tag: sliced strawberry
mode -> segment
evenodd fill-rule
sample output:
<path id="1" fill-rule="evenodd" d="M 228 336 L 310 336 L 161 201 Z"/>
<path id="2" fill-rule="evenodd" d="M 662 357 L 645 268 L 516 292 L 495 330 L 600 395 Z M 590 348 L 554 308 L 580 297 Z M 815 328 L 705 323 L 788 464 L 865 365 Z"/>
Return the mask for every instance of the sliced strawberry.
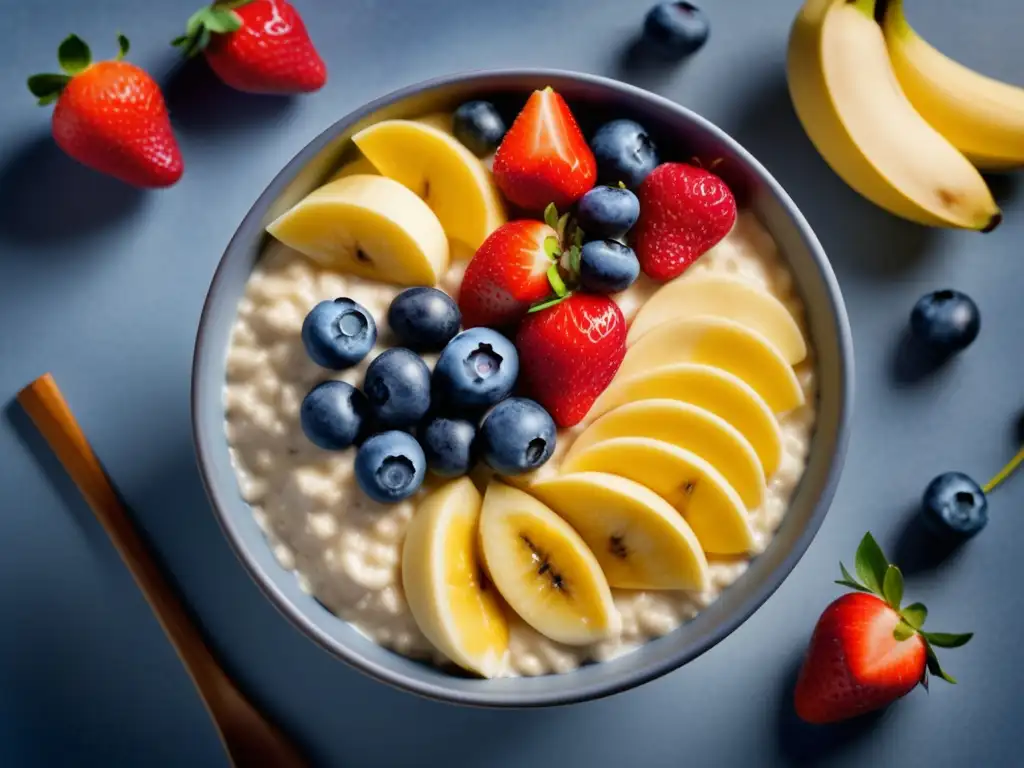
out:
<path id="1" fill-rule="evenodd" d="M 717 175 L 696 166 L 680 163 L 663 163 L 648 175 L 637 190 L 640 206 L 640 216 L 632 232 L 634 247 L 644 273 L 655 280 L 666 281 L 679 276 L 696 260 L 724 238 L 733 227 L 737 214 L 736 202 L 728 186 Z"/>
<path id="2" fill-rule="evenodd" d="M 599 395 L 603 392 L 617 372 L 625 355 L 626 322 L 617 304 L 607 297 L 587 294 L 571 294 L 551 305 L 529 313 L 521 324 L 516 340 L 520 361 L 520 379 L 528 393 L 548 410 L 560 428 L 572 427 L 584 418 Z"/>
<path id="3" fill-rule="evenodd" d="M 919 683 L 926 685 L 929 672 L 951 683 L 955 681 L 941 669 L 932 647 L 957 647 L 966 643 L 973 636 L 926 632 L 921 629 L 928 611 L 918 602 L 901 608 L 903 581 L 899 569 L 889 563 L 871 535 L 867 533 L 857 551 L 857 571 L 862 581 L 855 580 L 841 564 L 843 578 L 838 583 L 858 591 L 841 597 L 828 606 L 817 623 L 797 682 L 794 699 L 796 712 L 805 721 L 817 724 L 835 722 L 879 709 L 906 695 Z"/>
<path id="4" fill-rule="evenodd" d="M 538 213 L 551 203 L 560 208 L 567 208 L 595 185 L 597 171 L 596 160 L 564 99 L 550 87 L 533 93 L 505 136 L 496 153 L 493 165 L 493 174 L 498 187 L 510 202 L 529 212 Z"/>

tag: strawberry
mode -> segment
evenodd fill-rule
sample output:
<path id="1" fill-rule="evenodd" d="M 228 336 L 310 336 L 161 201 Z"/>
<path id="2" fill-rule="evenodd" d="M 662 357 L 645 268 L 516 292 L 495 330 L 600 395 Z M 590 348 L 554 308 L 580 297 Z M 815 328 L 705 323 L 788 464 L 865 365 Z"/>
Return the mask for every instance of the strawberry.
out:
<path id="1" fill-rule="evenodd" d="M 286 0 L 219 0 L 193 14 L 188 21 L 185 34 L 175 39 L 172 44 L 183 49 L 189 58 L 202 51 L 209 65 L 224 83 L 241 91 L 266 94 L 290 94 L 316 91 L 324 86 L 327 76 L 325 65 L 311 41 L 303 21 L 293 6 Z"/>
<path id="2" fill-rule="evenodd" d="M 860 582 L 840 564 L 843 578 L 836 583 L 858 590 L 839 598 L 826 608 L 816 625 L 796 686 L 794 701 L 797 714 L 807 722 L 818 724 L 834 722 L 880 709 L 907 694 L 920 683 L 927 688 L 929 672 L 952 684 L 956 681 L 942 670 L 932 647 L 956 648 L 968 642 L 973 635 L 925 632 L 922 628 L 928 612 L 923 604 L 915 603 L 902 607 L 903 579 L 898 567 L 890 564 L 870 533 L 865 535 L 857 551 L 856 567 Z"/>
<path id="3" fill-rule="evenodd" d="M 52 134 L 57 144 L 70 156 L 84 165 L 138 187 L 167 187 L 178 181 L 183 172 L 183 163 L 160 88 L 146 72 L 137 66 L 122 60 L 129 50 L 129 41 L 123 35 L 118 37 L 119 53 L 114 60 L 92 63 L 90 49 L 79 37 L 71 35 L 62 42 L 58 51 L 58 59 L 63 72 L 59 74 L 39 74 L 28 78 L 28 88 L 42 106 L 57 101 L 52 117 Z"/>
<path id="4" fill-rule="evenodd" d="M 666 281 L 680 275 L 697 259 L 724 238 L 732 228 L 736 219 L 737 207 L 733 194 L 723 180 L 711 172 L 695 166 L 681 163 L 662 163 L 646 177 L 637 190 L 640 206 L 640 216 L 633 230 L 634 248 L 644 273 L 657 281 Z"/>
<path id="5" fill-rule="evenodd" d="M 522 322 L 516 338 L 516 344 L 520 359 L 520 379 L 531 396 L 547 409 L 559 427 L 570 427 L 580 422 L 617 372 L 625 355 L 626 325 L 625 319 L 617 304 L 608 297 L 578 293 L 564 296 L 534 307 Z"/>
<path id="6" fill-rule="evenodd" d="M 596 160 L 564 99 L 549 87 L 533 92 L 497 149 L 493 164 L 493 174 L 497 185 L 508 201 L 529 212 L 538 213 L 551 203 L 560 208 L 567 208 L 595 185 L 597 171 Z"/>

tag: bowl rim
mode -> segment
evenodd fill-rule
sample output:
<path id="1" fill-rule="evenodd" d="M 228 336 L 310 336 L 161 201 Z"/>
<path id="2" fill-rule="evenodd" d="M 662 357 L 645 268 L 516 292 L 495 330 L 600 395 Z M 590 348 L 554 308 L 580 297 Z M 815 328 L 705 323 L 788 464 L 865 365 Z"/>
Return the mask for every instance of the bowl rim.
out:
<path id="1" fill-rule="evenodd" d="M 684 106 L 645 89 L 603 76 L 554 68 L 501 68 L 462 71 L 441 75 L 388 92 L 341 116 L 298 150 L 265 187 L 237 227 L 218 262 L 201 311 L 193 352 L 190 416 L 194 446 L 201 478 L 220 528 L 242 566 L 273 606 L 319 647 L 352 668 L 392 687 L 437 701 L 490 708 L 527 708 L 564 705 L 602 698 L 643 685 L 694 660 L 733 633 L 754 614 L 783 583 L 806 552 L 831 506 L 847 453 L 854 395 L 854 354 L 851 328 L 838 281 L 822 246 L 801 211 L 770 172 L 736 140 L 712 122 Z M 515 702 L 503 701 L 483 690 L 476 692 L 455 691 L 438 684 L 420 680 L 366 658 L 331 636 L 284 594 L 246 546 L 245 537 L 228 511 L 228 489 L 219 487 L 210 454 L 214 448 L 203 441 L 199 403 L 204 397 L 202 390 L 210 324 L 209 318 L 225 287 L 228 257 L 254 218 L 259 217 L 315 155 L 349 127 L 387 107 L 430 91 L 477 80 L 510 81 L 541 78 L 568 80 L 645 100 L 657 109 L 676 114 L 726 144 L 782 205 L 808 250 L 827 298 L 837 345 L 837 360 L 840 367 L 837 426 L 833 454 L 806 526 L 795 536 L 790 552 L 713 631 L 695 643 L 643 669 L 604 681 L 582 685 L 571 691 L 539 691 L 531 697 L 517 697 Z"/>

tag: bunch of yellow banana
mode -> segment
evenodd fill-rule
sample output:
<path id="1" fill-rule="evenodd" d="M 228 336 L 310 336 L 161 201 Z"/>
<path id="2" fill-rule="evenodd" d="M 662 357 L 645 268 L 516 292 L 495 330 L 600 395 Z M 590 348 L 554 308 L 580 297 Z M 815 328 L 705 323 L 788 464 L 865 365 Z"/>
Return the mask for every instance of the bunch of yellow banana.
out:
<path id="1" fill-rule="evenodd" d="M 990 231 L 1001 221 L 1001 213 L 978 169 L 999 171 L 1024 165 L 1024 90 L 986 77 L 946 57 L 915 33 L 905 17 L 902 0 L 807 0 L 790 31 L 787 71 L 790 90 L 799 119 L 821 155 L 848 184 L 872 202 L 901 217 L 927 225 Z"/>

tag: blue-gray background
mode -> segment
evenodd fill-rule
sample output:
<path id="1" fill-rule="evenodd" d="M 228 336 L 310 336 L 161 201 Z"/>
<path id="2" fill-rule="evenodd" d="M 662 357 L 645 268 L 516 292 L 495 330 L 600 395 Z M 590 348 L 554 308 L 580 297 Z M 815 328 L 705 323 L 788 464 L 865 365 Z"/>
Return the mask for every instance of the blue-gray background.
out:
<path id="1" fill-rule="evenodd" d="M 941 559 L 924 545 L 911 521 L 920 491 L 933 474 L 956 467 L 985 480 L 1015 451 L 1014 423 L 1023 406 L 1024 205 L 1019 177 L 996 181 L 1007 219 L 992 235 L 930 231 L 889 217 L 848 190 L 816 154 L 796 121 L 784 83 L 785 42 L 798 0 L 704 0 L 714 28 L 707 48 L 679 68 L 638 66 L 625 54 L 648 6 L 644 0 L 433 0 L 297 0 L 331 74 L 323 92 L 293 101 L 240 96 L 216 84 L 201 65 L 178 72 L 168 45 L 199 0 L 50 0 L 46 4 L 3 1 L 0 71 L 0 367 L 0 765 L 226 765 L 219 743 L 187 676 L 101 530 L 10 399 L 35 376 L 52 370 L 83 426 L 228 668 L 251 695 L 293 733 L 319 764 L 342 766 L 739 766 L 801 764 L 868 765 L 1005 765 L 1017 763 L 1024 669 L 1020 662 L 1020 552 L 1024 544 L 1024 476 L 993 496 L 989 529 L 962 551 Z M 610 75 L 656 91 L 700 112 L 744 143 L 783 183 L 815 228 L 839 276 L 853 325 L 857 357 L 856 412 L 848 462 L 834 505 L 813 545 L 786 583 L 751 620 L 703 658 L 658 681 L 608 700 L 557 710 L 509 712 L 475 711 L 426 702 L 370 681 L 335 661 L 294 630 L 257 591 L 227 547 L 207 504 L 194 463 L 189 430 L 189 376 L 194 331 L 209 280 L 225 243 L 259 191 L 297 150 L 340 115 L 372 98 L 420 79 L 457 70 L 544 65 Z M 830 581 L 868 528 L 906 569 L 908 595 L 929 603 L 935 628 L 978 631 L 973 643 L 944 657 L 961 684 L 917 691 L 880 718 L 818 732 L 800 726 L 790 713 L 794 671 L 818 612 L 839 592 Z M 132 58 L 163 80 L 186 161 L 184 180 L 166 192 L 138 193 L 81 168 L 61 155 L 48 136 L 49 109 L 36 109 L 24 87 L 25 75 L 54 68 L 58 40 L 75 30 L 107 56 L 120 29 L 133 39 Z M 1017 0 L 908 0 L 910 19 L 942 49 L 986 73 L 1024 85 L 1024 18 Z M 897 351 L 907 315 L 919 293 L 952 286 L 973 294 L 983 313 L 983 334 L 963 358 L 923 379 L 904 369 Z"/>

